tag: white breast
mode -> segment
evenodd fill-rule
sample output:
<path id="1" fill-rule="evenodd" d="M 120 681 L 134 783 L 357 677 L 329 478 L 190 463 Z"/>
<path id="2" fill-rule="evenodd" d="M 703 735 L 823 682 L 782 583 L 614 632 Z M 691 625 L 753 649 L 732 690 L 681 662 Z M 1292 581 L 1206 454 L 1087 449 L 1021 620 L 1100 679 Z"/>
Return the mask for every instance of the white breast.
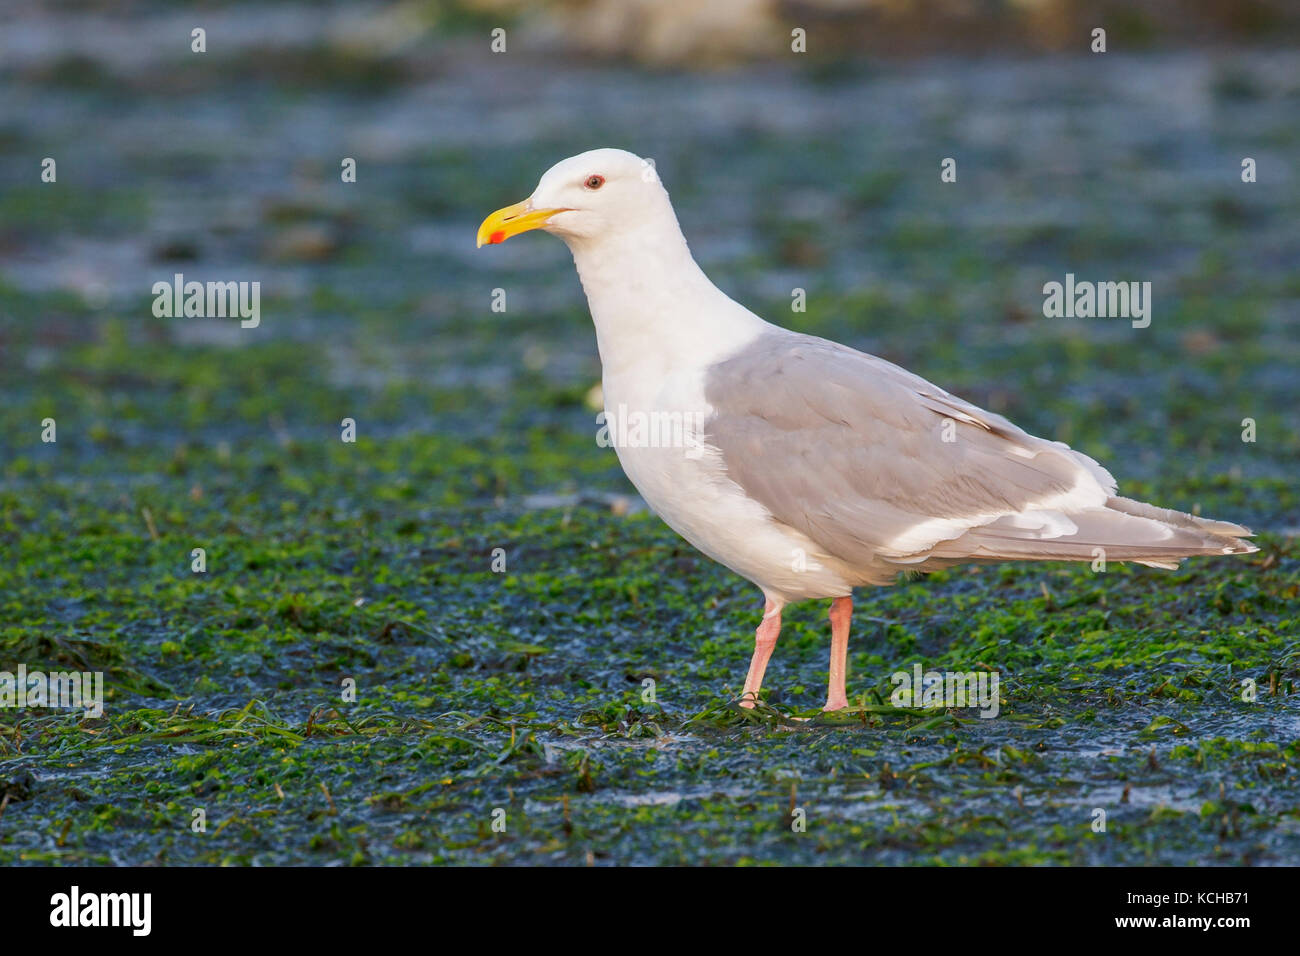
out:
<path id="1" fill-rule="evenodd" d="M 622 468 L 649 506 L 673 529 L 703 553 L 757 584 L 766 594 L 786 602 L 850 594 L 851 588 L 837 561 L 800 532 L 774 520 L 765 507 L 746 496 L 740 486 L 727 477 L 719 451 L 702 440 L 699 430 L 713 411 L 704 399 L 702 369 L 677 370 L 661 376 L 644 369 L 604 374 L 606 416 Z"/>
<path id="2" fill-rule="evenodd" d="M 759 585 L 770 596 L 787 601 L 848 594 L 850 572 L 800 532 L 774 521 L 769 512 L 727 477 L 719 451 L 701 442 L 698 427 L 713 414 L 703 395 L 705 371 L 773 328 L 713 285 L 690 256 L 664 192 L 655 228 L 610 233 L 591 243 L 568 239 L 594 321 L 601 358 L 607 422 L 638 415 L 648 428 L 653 416 L 673 416 L 692 425 L 691 440 L 665 446 L 632 429 L 610 431 L 623 469 L 649 506 L 670 526 L 699 550 Z"/>

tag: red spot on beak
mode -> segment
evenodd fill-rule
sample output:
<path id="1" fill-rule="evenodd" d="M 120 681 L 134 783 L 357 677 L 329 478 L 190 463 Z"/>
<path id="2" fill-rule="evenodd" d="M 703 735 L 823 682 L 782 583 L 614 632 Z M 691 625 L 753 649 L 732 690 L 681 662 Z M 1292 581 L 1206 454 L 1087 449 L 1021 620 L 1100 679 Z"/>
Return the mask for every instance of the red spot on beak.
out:
<path id="1" fill-rule="evenodd" d="M 505 231 L 499 230 L 490 234 L 489 239 L 489 244 L 498 244 L 504 241 L 506 237 Z"/>

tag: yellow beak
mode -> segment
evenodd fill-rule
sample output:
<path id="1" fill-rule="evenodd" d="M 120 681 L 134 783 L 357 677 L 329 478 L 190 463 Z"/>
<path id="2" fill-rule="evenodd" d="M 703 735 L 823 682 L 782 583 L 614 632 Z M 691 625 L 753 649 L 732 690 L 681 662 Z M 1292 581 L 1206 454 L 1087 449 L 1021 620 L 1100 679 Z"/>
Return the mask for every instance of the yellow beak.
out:
<path id="1" fill-rule="evenodd" d="M 495 211 L 484 220 L 477 233 L 477 246 L 500 243 L 512 236 L 541 227 L 554 215 L 568 210 L 564 208 L 532 209 L 531 199 Z"/>

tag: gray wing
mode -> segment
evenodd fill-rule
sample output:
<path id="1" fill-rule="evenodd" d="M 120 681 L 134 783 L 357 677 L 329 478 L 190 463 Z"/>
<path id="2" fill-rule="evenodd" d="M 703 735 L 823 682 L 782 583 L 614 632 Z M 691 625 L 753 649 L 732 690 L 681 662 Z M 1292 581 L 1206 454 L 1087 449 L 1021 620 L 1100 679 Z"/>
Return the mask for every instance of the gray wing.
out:
<path id="1" fill-rule="evenodd" d="M 1091 559 L 1099 546 L 1110 560 L 1142 560 L 1165 567 L 1188 554 L 1255 550 L 1235 537 L 1250 532 L 1236 525 L 1206 520 L 1116 497 L 1116 482 L 1099 464 L 1065 445 L 1033 437 L 1000 416 L 979 409 L 896 365 L 826 340 L 775 329 L 707 372 L 704 391 L 714 413 L 707 425 L 707 440 L 718 448 L 728 475 L 777 519 L 802 533 L 872 581 L 906 567 L 926 569 L 971 559 Z"/>

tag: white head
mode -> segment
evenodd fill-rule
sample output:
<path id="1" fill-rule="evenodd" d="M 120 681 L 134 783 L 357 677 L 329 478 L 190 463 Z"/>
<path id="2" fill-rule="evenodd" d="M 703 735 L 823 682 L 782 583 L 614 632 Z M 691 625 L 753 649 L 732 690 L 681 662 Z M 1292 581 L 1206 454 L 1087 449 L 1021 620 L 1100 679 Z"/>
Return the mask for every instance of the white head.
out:
<path id="1" fill-rule="evenodd" d="M 666 221 L 676 228 L 676 220 L 665 189 L 660 182 L 653 163 L 624 150 L 603 148 L 576 155 L 554 165 L 541 178 L 532 195 L 527 200 L 496 211 L 483 222 L 477 234 L 477 245 L 499 243 L 516 234 L 540 228 L 572 243 L 606 237 Z"/>

